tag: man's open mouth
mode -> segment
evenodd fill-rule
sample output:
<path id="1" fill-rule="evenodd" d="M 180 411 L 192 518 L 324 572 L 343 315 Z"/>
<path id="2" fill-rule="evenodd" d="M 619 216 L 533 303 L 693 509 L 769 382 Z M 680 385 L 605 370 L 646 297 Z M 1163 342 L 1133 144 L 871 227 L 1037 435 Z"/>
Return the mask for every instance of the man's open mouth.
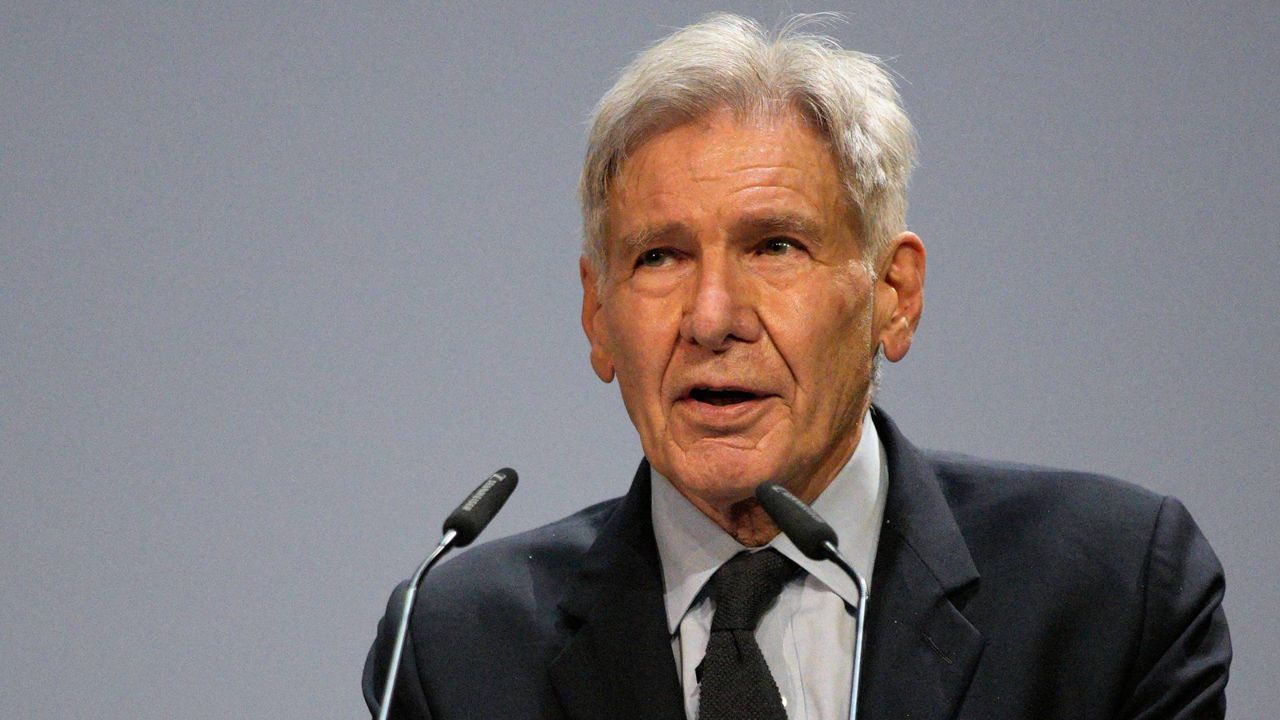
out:
<path id="1" fill-rule="evenodd" d="M 749 391 L 733 389 L 694 388 L 689 393 L 688 397 L 695 401 L 718 406 L 726 406 L 760 399 L 760 395 Z"/>

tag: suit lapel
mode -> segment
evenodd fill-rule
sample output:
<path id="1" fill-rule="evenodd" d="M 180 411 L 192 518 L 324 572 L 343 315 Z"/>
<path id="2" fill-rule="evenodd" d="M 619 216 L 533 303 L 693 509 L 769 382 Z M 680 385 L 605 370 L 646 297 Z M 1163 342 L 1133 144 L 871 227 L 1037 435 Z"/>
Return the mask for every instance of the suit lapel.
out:
<path id="1" fill-rule="evenodd" d="M 980 634 L 960 612 L 966 594 L 977 586 L 978 574 L 931 466 L 901 435 L 894 424 L 877 407 L 872 413 L 888 459 L 890 483 L 871 587 L 865 643 L 860 713 L 863 718 L 942 720 L 955 716 L 971 681 L 985 642 Z"/>
<path id="2" fill-rule="evenodd" d="M 683 701 L 665 618 L 661 569 L 651 521 L 649 466 L 643 461 L 628 493 L 604 525 L 596 541 L 586 555 L 578 579 L 560 605 L 573 635 L 550 668 L 551 681 L 567 717 L 575 720 L 684 719 Z"/>

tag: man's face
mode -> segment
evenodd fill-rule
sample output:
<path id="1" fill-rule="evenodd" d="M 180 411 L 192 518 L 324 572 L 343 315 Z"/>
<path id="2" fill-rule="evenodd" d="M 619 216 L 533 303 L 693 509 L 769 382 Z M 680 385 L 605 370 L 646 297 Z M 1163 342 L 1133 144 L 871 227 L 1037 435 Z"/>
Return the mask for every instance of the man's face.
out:
<path id="1" fill-rule="evenodd" d="M 723 508 L 749 497 L 760 482 L 774 480 L 802 493 L 815 482 L 820 492 L 852 453 L 866 407 L 874 354 L 892 310 L 876 314 L 877 282 L 861 247 L 828 144 L 797 117 L 738 119 L 726 111 L 659 133 L 628 156 L 610 191 L 605 281 L 597 293 L 593 269 L 583 261 L 584 326 L 592 342 L 592 366 L 606 382 L 616 374 L 625 405 L 651 464 L 697 505 Z"/>

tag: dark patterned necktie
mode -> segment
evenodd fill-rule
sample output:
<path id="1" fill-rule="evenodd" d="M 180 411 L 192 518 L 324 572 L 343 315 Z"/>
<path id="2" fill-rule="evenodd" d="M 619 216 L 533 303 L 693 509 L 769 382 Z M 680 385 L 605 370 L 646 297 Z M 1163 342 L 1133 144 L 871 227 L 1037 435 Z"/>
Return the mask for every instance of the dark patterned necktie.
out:
<path id="1" fill-rule="evenodd" d="M 787 720 L 778 688 L 754 635 L 759 618 L 778 596 L 784 584 L 799 568 L 773 548 L 754 553 L 740 553 L 721 566 L 710 580 L 715 609 L 705 656 L 697 670 L 700 683 L 699 720 Z"/>

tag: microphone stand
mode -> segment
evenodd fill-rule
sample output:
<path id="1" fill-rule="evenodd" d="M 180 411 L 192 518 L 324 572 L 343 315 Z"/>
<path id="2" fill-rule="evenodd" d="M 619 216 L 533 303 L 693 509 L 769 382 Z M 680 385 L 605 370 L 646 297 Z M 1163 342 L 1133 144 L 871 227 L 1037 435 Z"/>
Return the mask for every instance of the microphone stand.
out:
<path id="1" fill-rule="evenodd" d="M 495 516 L 517 486 L 519 476 L 512 468 L 501 468 L 484 480 L 444 522 L 442 537 L 437 546 L 410 578 L 405 594 L 378 711 L 377 720 L 387 719 L 399 666 L 402 656 L 412 610 L 419 589 L 428 571 L 452 547 L 465 547 L 471 543 Z"/>
<path id="2" fill-rule="evenodd" d="M 450 549 L 457 535 L 457 531 L 449 528 L 444 534 L 436 547 L 410 578 L 398 622 L 390 661 L 386 674 L 385 683 L 379 705 L 377 720 L 387 720 L 392 698 L 395 682 L 405 643 L 411 611 L 419 588 L 430 568 Z"/>
<path id="3" fill-rule="evenodd" d="M 866 609 L 870 597 L 866 583 L 839 550 L 837 533 L 810 506 L 801 501 L 779 484 L 767 482 L 756 487 L 755 495 L 761 506 L 780 529 L 804 555 L 815 560 L 829 560 L 838 566 L 855 584 L 859 597 L 856 613 L 855 642 L 849 712 L 849 720 L 856 720 L 860 681 Z"/>
<path id="4" fill-rule="evenodd" d="M 849 720 L 856 720 L 861 670 L 866 608 L 869 600 L 869 593 L 865 583 L 861 576 L 830 541 L 823 542 L 823 547 L 827 552 L 827 558 L 841 568 L 855 583 L 859 596 L 859 600 L 856 612 L 855 641 L 849 711 Z"/>

